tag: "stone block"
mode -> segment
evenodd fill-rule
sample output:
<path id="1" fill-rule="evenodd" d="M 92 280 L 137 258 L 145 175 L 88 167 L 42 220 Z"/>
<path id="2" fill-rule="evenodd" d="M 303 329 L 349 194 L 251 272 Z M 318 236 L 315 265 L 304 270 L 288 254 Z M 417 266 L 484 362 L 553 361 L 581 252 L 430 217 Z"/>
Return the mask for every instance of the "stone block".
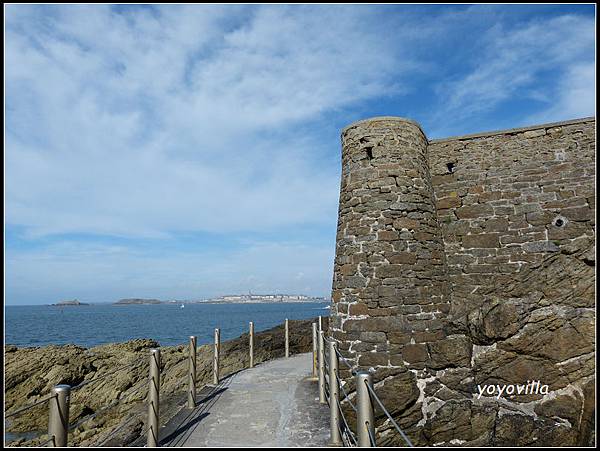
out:
<path id="1" fill-rule="evenodd" d="M 406 332 L 400 331 L 392 331 L 387 333 L 387 337 L 390 343 L 403 345 L 401 344 L 406 344 L 410 343 L 411 339 L 411 334 Z"/>
<path id="2" fill-rule="evenodd" d="M 406 218 L 408 217 L 404 217 L 402 218 L 398 218 L 393 221 L 393 227 L 398 230 L 406 229 L 413 230 L 419 227 L 420 223 L 420 221 L 414 219 Z"/>
<path id="3" fill-rule="evenodd" d="M 406 252 L 400 252 L 398 253 L 393 255 L 389 257 L 388 256 L 388 261 L 392 264 L 412 264 L 416 263 L 417 259 L 416 255 L 412 253 Z"/>
<path id="4" fill-rule="evenodd" d="M 377 239 L 381 241 L 393 241 L 398 240 L 399 236 L 398 232 L 394 231 L 392 231 L 382 230 L 377 233 Z"/>
<path id="5" fill-rule="evenodd" d="M 381 279 L 389 278 L 400 277 L 404 274 L 406 270 L 405 266 L 397 264 L 390 264 L 382 266 L 376 268 L 375 272 L 375 276 Z"/>
<path id="6" fill-rule="evenodd" d="M 462 246 L 465 248 L 500 248 L 499 234 L 495 233 L 483 233 L 479 234 L 466 235 L 462 237 Z"/>
<path id="7" fill-rule="evenodd" d="M 436 207 L 439 209 L 447 209 L 460 207 L 462 204 L 461 198 L 459 197 L 443 197 L 445 198 L 438 199 L 436 203 Z"/>
<path id="8" fill-rule="evenodd" d="M 358 304 L 353 304 L 349 305 L 349 314 L 353 316 L 367 315 L 368 313 L 368 306 L 362 303 L 356 303 Z"/>
<path id="9" fill-rule="evenodd" d="M 594 218 L 594 210 L 588 207 L 580 207 L 576 208 L 566 208 L 561 210 L 561 215 L 565 216 L 568 219 L 572 221 L 586 221 L 590 220 Z"/>
<path id="10" fill-rule="evenodd" d="M 361 366 L 369 367 L 374 366 L 387 366 L 389 362 L 389 357 L 387 353 L 368 352 L 360 355 L 357 363 Z"/>
<path id="11" fill-rule="evenodd" d="M 464 206 L 455 210 L 455 213 L 458 218 L 461 219 L 477 218 L 494 215 L 494 209 L 491 205 L 487 204 L 477 204 L 471 205 Z"/>
<path id="12" fill-rule="evenodd" d="M 542 252 L 540 253 L 551 252 L 558 252 L 561 250 L 557 245 L 550 241 L 538 241 L 536 242 L 527 242 L 523 244 L 523 251 L 530 253 L 535 253 Z"/>
<path id="13" fill-rule="evenodd" d="M 431 342 L 427 344 L 430 357 L 428 364 L 429 367 L 434 368 L 459 367 L 465 367 L 470 366 L 472 347 L 471 340 L 465 336 L 458 336 L 456 337 L 449 337 L 435 342 Z"/>
<path id="14" fill-rule="evenodd" d="M 423 363 L 427 361 L 429 357 L 426 345 L 422 344 L 406 344 L 402 350 L 402 356 L 403 360 L 409 363 Z"/>
<path id="15" fill-rule="evenodd" d="M 387 341 L 386 334 L 382 332 L 361 332 L 360 335 L 360 340 L 365 342 L 374 343 L 384 343 Z"/>

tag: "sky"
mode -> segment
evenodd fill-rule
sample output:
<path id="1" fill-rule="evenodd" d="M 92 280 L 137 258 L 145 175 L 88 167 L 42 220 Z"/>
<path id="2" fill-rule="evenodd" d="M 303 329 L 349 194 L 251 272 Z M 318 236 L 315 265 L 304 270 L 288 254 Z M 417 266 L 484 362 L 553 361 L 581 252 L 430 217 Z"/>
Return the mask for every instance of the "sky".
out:
<path id="1" fill-rule="evenodd" d="M 5 218 L 5 305 L 47 304 L 67 299 L 103 303 L 129 297 L 192 300 L 237 293 L 286 293 L 330 297 L 331 290 L 340 183 L 340 130 L 354 121 L 375 116 L 402 116 L 418 121 L 430 139 L 551 122 L 595 115 L 595 6 L 587 5 L 25 5 L 5 5 L 4 55 L 5 109 Z"/>

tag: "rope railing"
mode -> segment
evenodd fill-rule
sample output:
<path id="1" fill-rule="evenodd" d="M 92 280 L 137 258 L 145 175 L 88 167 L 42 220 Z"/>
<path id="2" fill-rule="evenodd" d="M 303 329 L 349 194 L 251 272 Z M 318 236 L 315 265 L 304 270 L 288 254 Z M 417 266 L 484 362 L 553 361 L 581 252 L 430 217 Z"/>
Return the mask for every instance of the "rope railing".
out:
<path id="1" fill-rule="evenodd" d="M 372 447 L 376 447 L 376 442 L 372 428 L 370 426 L 369 422 L 365 422 L 366 428 L 366 429 L 368 433 L 369 440 Z"/>
<path id="2" fill-rule="evenodd" d="M 50 394 L 38 401 L 18 409 L 17 410 L 7 414 L 5 414 L 5 419 L 12 417 L 17 416 L 37 406 L 48 402 L 57 396 L 56 394 Z M 36 446 L 43 446 L 55 440 L 53 436 L 41 444 L 37 444 Z M 36 437 L 39 438 L 40 436 Z"/>
<path id="3" fill-rule="evenodd" d="M 340 352 L 337 347 L 337 342 L 331 338 L 323 339 L 331 349 L 326 355 L 324 349 L 318 351 L 323 355 L 329 356 L 322 365 L 329 370 L 327 376 L 323 378 L 323 382 L 326 386 L 327 402 L 330 408 L 331 416 L 331 445 L 336 446 L 348 444 L 352 445 L 352 440 L 355 446 L 376 446 L 374 415 L 373 405 L 376 402 L 405 442 L 409 447 L 413 447 L 412 443 L 396 422 L 375 391 L 372 384 L 372 375 L 368 372 L 355 370 L 353 366 Z M 351 400 L 350 396 L 338 374 L 338 365 L 340 361 L 349 369 L 351 374 L 356 378 L 356 394 L 355 403 Z M 341 402 L 347 402 L 350 407 L 357 415 L 357 437 L 349 427 Z M 332 387 L 333 383 L 337 388 L 334 397 L 332 393 Z M 336 398 L 333 405 L 331 399 Z M 320 341 L 319 346 L 325 346 Z M 335 376 L 335 380 L 330 379 Z"/>
<path id="4" fill-rule="evenodd" d="M 352 376 L 356 375 L 356 370 L 355 372 L 354 368 L 351 363 L 347 361 L 348 360 L 344 358 L 336 347 L 335 350 L 338 357 L 351 371 Z"/>
<path id="5" fill-rule="evenodd" d="M 83 424 L 95 418 L 106 411 L 114 407 L 120 403 L 118 398 L 111 403 L 95 412 L 84 417 L 75 423 L 68 427 L 69 432 L 73 431 Z"/>
<path id="6" fill-rule="evenodd" d="M 108 433 L 108 435 L 98 446 L 102 446 L 106 443 L 111 439 L 115 437 L 118 432 L 119 432 L 132 422 L 135 419 L 139 419 L 139 417 L 133 414 L 131 417 L 112 431 Z M 136 394 L 142 390 L 145 386 L 141 383 L 146 381 L 145 380 L 139 381 L 140 386 L 131 393 L 126 394 L 122 399 L 126 397 L 130 397 Z M 142 401 L 146 400 L 146 395 Z"/>
<path id="7" fill-rule="evenodd" d="M 353 404 L 349 396 L 341 382 L 342 382 L 336 374 L 336 380 L 337 378 L 339 389 L 340 387 L 344 395 L 344 399 L 347 400 L 352 409 L 356 412 L 357 410 L 356 406 Z"/>
<path id="8" fill-rule="evenodd" d="M 18 410 L 5 414 L 5 418 L 7 418 L 15 416 L 20 414 L 36 406 L 44 403 L 55 397 L 57 395 L 53 395 L 52 394 L 48 395 L 44 398 L 33 403 L 18 409 Z"/>
<path id="9" fill-rule="evenodd" d="M 126 426 L 130 424 L 134 419 L 138 419 L 138 417 L 134 416 L 132 416 L 122 424 L 119 426 L 114 430 L 109 433 L 108 437 L 107 437 L 98 445 L 97 446 L 101 447 L 105 444 L 111 439 Z"/>
<path id="10" fill-rule="evenodd" d="M 37 447 L 42 447 L 46 445 L 51 442 L 53 442 L 53 446 L 55 447 L 56 446 L 54 442 L 55 442 L 55 439 L 53 435 L 52 437 L 51 437 L 45 441 L 39 444 L 36 444 Z"/>
<path id="11" fill-rule="evenodd" d="M 71 392 L 76 391 L 88 385 L 99 381 L 105 379 L 110 376 L 118 372 L 126 369 L 133 368 L 137 367 L 142 361 L 141 359 L 133 364 L 121 366 L 115 370 L 101 376 L 91 379 L 87 381 L 84 381 L 79 384 L 75 386 L 71 387 Z"/>
<path id="12" fill-rule="evenodd" d="M 355 446 L 356 446 L 357 442 L 353 432 L 352 431 L 349 426 L 346 418 L 343 412 L 343 409 L 340 403 L 339 398 L 337 401 L 340 414 L 341 417 L 345 427 L 344 429 L 347 433 L 349 437 L 351 437 L 353 441 Z"/>
<path id="13" fill-rule="evenodd" d="M 411 441 L 401 429 L 397 423 L 393 418 L 384 405 L 369 383 L 365 383 L 370 394 L 372 398 L 376 400 L 379 405 L 384 413 L 389 418 L 393 425 L 405 441 L 409 447 L 414 447 Z"/>

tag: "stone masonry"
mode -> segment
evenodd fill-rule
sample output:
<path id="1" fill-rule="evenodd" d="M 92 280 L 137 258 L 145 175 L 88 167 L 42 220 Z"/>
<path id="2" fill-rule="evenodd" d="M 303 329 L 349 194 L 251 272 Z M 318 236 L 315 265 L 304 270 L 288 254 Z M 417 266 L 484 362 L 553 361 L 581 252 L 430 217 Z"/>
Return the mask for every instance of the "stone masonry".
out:
<path id="1" fill-rule="evenodd" d="M 372 370 L 377 392 L 416 445 L 586 445 L 594 442 L 595 272 L 595 118 L 589 118 L 538 126 L 429 141 L 417 122 L 397 117 L 380 117 L 354 123 L 342 131 L 342 174 L 331 314 L 331 333 L 343 355 L 353 367 Z M 547 390 L 517 394 L 480 394 L 482 387 L 528 384 L 538 380 Z M 377 431 L 380 444 L 401 444 L 400 439 L 381 412 L 377 412 Z M 348 371 L 342 373 L 348 391 L 353 391 L 353 381 Z M 353 410 L 348 408 L 344 410 L 353 425 Z"/>

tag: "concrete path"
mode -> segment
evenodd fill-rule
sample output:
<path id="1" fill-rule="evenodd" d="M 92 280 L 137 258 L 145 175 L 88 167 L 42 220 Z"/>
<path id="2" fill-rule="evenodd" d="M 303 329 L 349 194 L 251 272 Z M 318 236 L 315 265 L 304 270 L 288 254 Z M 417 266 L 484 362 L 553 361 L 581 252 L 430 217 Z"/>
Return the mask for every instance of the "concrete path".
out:
<path id="1" fill-rule="evenodd" d="M 272 447 L 326 446 L 329 439 L 329 412 L 327 406 L 319 404 L 317 383 L 310 380 L 312 359 L 312 352 L 270 361 L 239 372 L 225 379 L 216 387 L 205 388 L 198 396 L 198 405 L 195 410 L 184 409 L 161 432 L 161 446 L 192 447 L 230 447 L 251 446 Z"/>

